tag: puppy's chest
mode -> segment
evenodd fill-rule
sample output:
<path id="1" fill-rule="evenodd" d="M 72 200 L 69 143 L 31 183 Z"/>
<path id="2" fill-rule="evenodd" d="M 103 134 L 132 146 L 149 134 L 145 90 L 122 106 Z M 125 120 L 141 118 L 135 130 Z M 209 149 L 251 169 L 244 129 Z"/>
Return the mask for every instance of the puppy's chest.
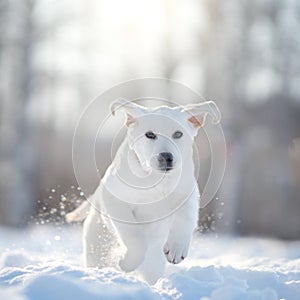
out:
<path id="1" fill-rule="evenodd" d="M 178 185 L 174 184 L 172 180 L 166 179 L 157 182 L 151 183 L 147 182 L 143 185 L 139 184 L 133 184 L 129 182 L 122 180 L 116 176 L 109 176 L 103 182 L 108 191 L 113 195 L 119 199 L 125 202 L 132 204 L 144 204 L 157 202 L 162 201 L 170 196 L 171 194 L 176 195 L 176 197 L 180 196 L 180 189 Z"/>
<path id="2" fill-rule="evenodd" d="M 158 186 L 149 188 L 138 188 L 126 186 L 119 186 L 118 190 L 116 191 L 115 189 L 116 196 L 126 202 L 134 204 L 144 204 L 156 202 L 161 201 L 167 198 L 169 194 L 173 192 L 164 186 L 163 188 Z"/>

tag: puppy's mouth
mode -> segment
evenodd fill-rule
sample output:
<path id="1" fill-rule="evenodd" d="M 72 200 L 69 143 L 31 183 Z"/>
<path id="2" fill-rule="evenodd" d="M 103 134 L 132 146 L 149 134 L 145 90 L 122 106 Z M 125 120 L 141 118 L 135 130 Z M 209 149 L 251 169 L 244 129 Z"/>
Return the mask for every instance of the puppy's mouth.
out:
<path id="1" fill-rule="evenodd" d="M 165 167 L 159 167 L 159 171 L 163 172 L 164 173 L 168 172 L 174 169 L 172 168 L 174 167 L 167 166 Z"/>

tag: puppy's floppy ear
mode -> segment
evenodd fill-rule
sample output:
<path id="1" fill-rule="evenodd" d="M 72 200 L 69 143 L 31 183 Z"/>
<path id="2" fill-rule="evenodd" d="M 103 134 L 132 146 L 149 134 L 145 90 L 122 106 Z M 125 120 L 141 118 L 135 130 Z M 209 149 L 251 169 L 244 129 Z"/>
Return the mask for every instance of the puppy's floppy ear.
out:
<path id="1" fill-rule="evenodd" d="M 220 122 L 221 118 L 221 114 L 215 102 L 211 101 L 195 104 L 189 104 L 183 107 L 183 111 L 187 113 L 188 113 L 188 121 L 197 129 L 203 126 L 205 123 L 206 118 L 207 114 L 210 114 L 212 118 L 212 122 L 213 124 L 217 124 Z"/>
<path id="2" fill-rule="evenodd" d="M 125 111 L 126 115 L 126 121 L 125 123 L 127 127 L 130 125 L 135 123 L 137 118 L 143 114 L 145 112 L 146 108 L 133 102 L 131 102 L 121 98 L 120 98 L 111 104 L 110 109 L 113 116 L 114 116 L 117 110 L 121 110 Z"/>

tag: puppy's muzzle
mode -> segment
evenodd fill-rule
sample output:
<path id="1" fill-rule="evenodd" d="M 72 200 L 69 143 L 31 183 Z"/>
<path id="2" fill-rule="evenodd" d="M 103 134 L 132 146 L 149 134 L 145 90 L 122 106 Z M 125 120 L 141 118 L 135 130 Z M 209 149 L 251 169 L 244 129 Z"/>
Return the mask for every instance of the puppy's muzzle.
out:
<path id="1" fill-rule="evenodd" d="M 158 165 L 160 170 L 165 171 L 169 171 L 173 169 L 173 157 L 172 153 L 168 152 L 161 152 L 163 153 L 159 153 L 158 158 Z"/>

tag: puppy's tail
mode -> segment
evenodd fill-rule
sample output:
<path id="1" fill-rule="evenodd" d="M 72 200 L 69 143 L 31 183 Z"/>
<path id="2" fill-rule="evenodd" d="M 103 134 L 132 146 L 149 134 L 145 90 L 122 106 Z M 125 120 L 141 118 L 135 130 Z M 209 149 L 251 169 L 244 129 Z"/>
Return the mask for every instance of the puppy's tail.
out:
<path id="1" fill-rule="evenodd" d="M 79 222 L 84 220 L 87 216 L 89 214 L 91 203 L 90 205 L 90 201 L 84 201 L 80 206 L 71 212 L 67 214 L 66 213 L 65 219 L 67 223 L 75 222 Z"/>

